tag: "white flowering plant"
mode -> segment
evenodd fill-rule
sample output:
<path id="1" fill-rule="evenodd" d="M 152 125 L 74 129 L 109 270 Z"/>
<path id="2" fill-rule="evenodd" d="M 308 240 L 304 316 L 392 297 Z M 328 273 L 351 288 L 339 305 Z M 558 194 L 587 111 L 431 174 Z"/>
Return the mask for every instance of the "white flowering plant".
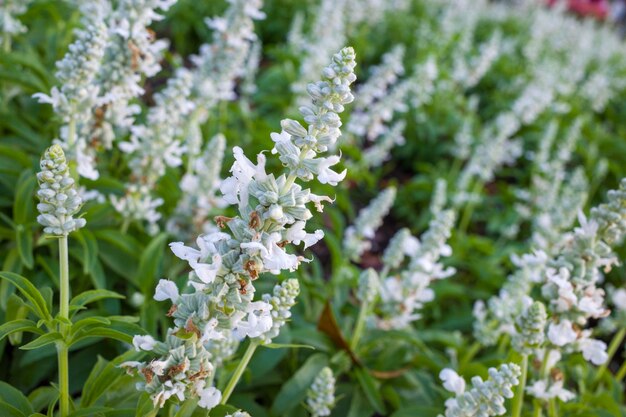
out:
<path id="1" fill-rule="evenodd" d="M 625 186 L 626 47 L 605 15 L 575 16 L 566 1 L 419 0 L 222 0 L 202 2 L 191 0 L 4 0 L 0 10 L 0 416 L 246 417 L 283 416 L 469 416 L 558 417 L 625 415 L 626 285 L 624 281 Z"/>

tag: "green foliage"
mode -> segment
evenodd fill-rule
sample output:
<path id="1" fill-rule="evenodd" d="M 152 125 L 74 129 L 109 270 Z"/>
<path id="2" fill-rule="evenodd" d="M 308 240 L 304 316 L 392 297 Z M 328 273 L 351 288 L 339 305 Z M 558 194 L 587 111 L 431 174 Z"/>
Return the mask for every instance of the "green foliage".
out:
<path id="1" fill-rule="evenodd" d="M 511 359 L 508 339 L 491 348 L 473 344 L 473 303 L 497 293 L 513 267 L 509 256 L 529 252 L 530 220 L 521 220 L 519 232 L 513 239 L 504 235 L 507 227 L 518 220 L 516 191 L 530 186 L 534 163 L 526 156 L 538 149 L 547 123 L 558 116 L 561 134 L 578 118 L 585 120 L 582 136 L 566 169 L 581 167 L 591 182 L 585 210 L 600 201 L 626 174 L 626 90 L 618 84 L 606 108 L 596 113 L 578 99 L 566 103 L 569 113 L 547 112 L 517 133 L 525 153 L 516 163 L 497 172 L 493 179 L 476 186 L 482 201 L 465 212 L 468 229 L 456 228 L 449 242 L 453 255 L 445 261 L 458 271 L 453 277 L 433 283 L 435 301 L 426 304 L 419 321 L 408 330 L 367 330 L 355 350 L 346 347 L 361 306 L 353 294 L 361 268 L 381 268 L 381 253 L 394 232 L 406 226 L 416 235 L 426 230 L 430 216 L 428 209 L 437 178 L 444 178 L 453 187 L 464 164 L 450 155 L 455 146 L 454 137 L 466 119 L 472 119 L 478 132 L 497 115 L 510 109 L 532 73 L 520 48 L 529 38 L 529 29 L 517 19 L 511 17 L 481 23 L 470 41 L 473 52 L 498 29 L 505 38 L 516 39 L 505 59 L 496 60 L 480 82 L 468 90 L 456 87 L 440 91 L 425 105 L 394 117 L 407 123 L 405 145 L 394 148 L 390 159 L 379 168 L 350 170 L 344 185 L 331 192 L 337 201 L 311 222 L 325 230 L 325 239 L 304 255 L 313 260 L 297 272 L 302 291 L 289 323 L 275 342 L 258 349 L 229 404 L 212 409 L 209 417 L 222 417 L 241 408 L 257 417 L 306 416 L 305 394 L 322 367 L 331 366 L 337 378 L 337 404 L 332 416 L 438 416 L 448 395 L 436 377 L 442 368 L 455 367 L 463 376 L 486 375 L 487 368 Z M 162 304 L 153 300 L 154 288 L 161 277 L 180 283 L 188 271 L 184 263 L 174 258 L 166 243 L 185 239 L 168 232 L 164 222 L 173 214 L 182 193 L 179 187 L 183 172 L 170 168 L 153 191 L 164 200 L 161 233 L 153 235 L 139 222 L 127 223 L 111 206 L 108 195 L 121 195 L 129 175 L 126 155 L 117 148 L 97 154 L 102 177 L 80 183 L 107 196 L 103 201 L 88 201 L 81 210 L 88 226 L 70 235 L 70 284 L 72 295 L 68 321 L 58 316 L 59 266 L 57 240 L 45 237 L 36 221 L 36 173 L 41 153 L 58 137 L 61 123 L 47 105 L 38 104 L 32 95 L 57 86 L 54 63 L 64 55 L 78 25 L 78 12 L 67 1 L 37 0 L 20 19 L 30 30 L 12 39 L 12 52 L 0 52 L 0 319 L 0 402 L 0 417 L 53 416 L 58 400 L 55 346 L 68 346 L 70 359 L 70 388 L 73 400 L 71 416 L 206 416 L 206 412 L 192 405 L 170 404 L 157 411 L 148 396 L 135 391 L 136 381 L 118 366 L 123 362 L 143 359 L 131 347 L 133 335 L 150 334 L 161 340 L 170 321 Z M 230 146 L 243 146 L 248 157 L 274 146 L 269 134 L 279 130 L 282 117 L 296 117 L 291 84 L 297 80 L 301 58 L 285 42 L 295 12 L 304 12 L 307 31 L 314 20 L 313 1 L 266 0 L 267 19 L 256 24 L 264 50 L 255 94 L 248 98 L 248 110 L 239 101 L 224 103 L 212 111 L 201 132 L 206 140 L 218 132 L 224 133 Z M 447 77 L 452 70 L 452 49 L 460 40 L 455 38 L 444 50 L 415 34 L 426 26 L 438 31 L 441 9 L 415 0 L 407 12 L 384 15 L 377 24 L 349 27 L 346 42 L 357 50 L 359 83 L 368 79 L 370 70 L 392 46 L 401 43 L 408 47 L 403 63 L 408 72 L 432 55 L 440 57 L 440 71 Z M 137 103 L 145 110 L 168 77 L 212 35 L 202 19 L 222 13 L 227 3 L 181 0 L 155 28 L 157 37 L 171 40 L 163 72 L 146 83 L 146 93 Z M 621 347 L 600 382 L 594 382 L 595 368 L 575 356 L 562 362 L 557 370 L 578 396 L 574 402 L 558 402 L 558 416 L 625 416 L 624 383 L 614 377 L 622 363 Z M 396 203 L 360 264 L 351 263 L 342 251 L 343 234 L 361 208 L 391 183 L 398 188 Z M 343 161 L 347 167 L 358 166 L 365 144 L 344 130 Z M 607 273 L 605 282 L 624 287 L 623 267 Z M 259 295 L 270 291 L 276 280 L 263 276 L 255 283 Z M 223 386 L 233 370 L 232 361 L 218 369 L 217 384 Z M 626 79 L 626 64 L 614 62 L 615 79 Z M 532 402 L 528 398 L 523 416 L 531 416 Z M 311 183 L 312 191 L 321 194 L 326 187 Z M 478 99 L 477 109 L 471 109 L 472 96 Z M 621 259 L 626 255 L 626 248 L 616 249 Z M 227 152 L 224 168 L 233 160 Z M 606 161 L 606 173 L 597 170 Z"/>

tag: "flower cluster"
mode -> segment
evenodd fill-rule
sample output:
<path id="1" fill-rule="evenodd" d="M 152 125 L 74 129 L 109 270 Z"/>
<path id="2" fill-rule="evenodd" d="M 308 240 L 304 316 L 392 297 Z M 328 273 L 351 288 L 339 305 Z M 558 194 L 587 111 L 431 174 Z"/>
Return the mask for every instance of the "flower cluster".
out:
<path id="1" fill-rule="evenodd" d="M 136 336 L 135 343 L 141 350 L 152 352 L 159 357 L 149 362 L 126 364 L 128 368 L 138 370 L 147 382 L 139 387 L 150 393 L 155 404 L 161 406 L 168 397 L 198 397 L 200 407 L 211 408 L 220 401 L 221 394 L 211 383 L 215 366 L 232 353 L 232 340 L 239 341 L 247 337 L 266 343 L 276 336 L 290 315 L 289 309 L 294 303 L 299 290 L 297 280 L 288 280 L 275 287 L 273 295 L 266 294 L 261 301 L 253 301 L 255 290 L 253 281 L 268 272 L 276 274 L 283 270 L 295 270 L 304 258 L 287 252 L 288 246 L 303 243 L 305 248 L 317 242 L 324 234 L 320 231 L 310 234 L 305 231 L 306 221 L 313 216 L 305 204 L 312 203 L 322 210 L 322 201 L 332 201 L 329 197 L 316 195 L 298 185 L 295 180 L 309 181 L 314 178 L 323 183 L 337 184 L 346 174 L 336 174 L 328 168 L 340 160 L 335 156 L 318 156 L 341 135 L 339 113 L 353 100 L 349 86 L 354 80 L 355 55 L 352 48 L 345 48 L 333 56 L 332 64 L 323 70 L 323 80 L 309 85 L 312 106 L 302 108 L 301 112 L 309 125 L 307 130 L 295 121 L 287 119 L 282 121 L 283 133 L 271 135 L 276 142 L 274 152 L 279 154 L 286 172 L 278 176 L 265 171 L 265 154 L 257 154 L 257 164 L 252 163 L 238 147 L 234 148 L 235 161 L 231 169 L 232 176 L 221 182 L 225 202 L 238 206 L 239 216 L 232 218 L 218 216 L 214 219 L 221 229 L 198 237 L 198 249 L 185 246 L 182 241 L 169 244 L 176 256 L 188 262 L 192 270 L 189 275 L 189 284 L 194 291 L 181 295 L 173 281 L 161 280 L 156 288 L 155 300 L 171 300 L 173 305 L 168 314 L 175 320 L 165 343 L 156 343 L 151 337 Z M 153 368 L 164 362 L 168 364 L 161 369 Z M 157 371 L 161 372 L 158 378 L 152 378 Z"/>
<path id="2" fill-rule="evenodd" d="M 534 301 L 522 314 L 518 320 L 518 331 L 515 336 L 513 343 L 517 350 L 523 353 L 529 353 L 531 349 L 539 348 L 543 345 L 545 338 L 545 330 L 547 322 L 547 314 L 544 304 L 538 301 Z"/>
<path id="3" fill-rule="evenodd" d="M 405 139 L 403 133 L 407 123 L 403 121 L 397 121 L 384 133 L 376 139 L 376 141 L 371 146 L 364 150 L 360 161 L 359 162 L 361 167 L 365 169 L 374 168 L 382 165 L 385 161 L 389 159 L 391 150 L 396 146 L 400 146 L 405 143 Z"/>
<path id="4" fill-rule="evenodd" d="M 388 93 L 388 89 L 398 82 L 399 77 L 403 75 L 405 71 L 403 63 L 405 48 L 403 45 L 396 45 L 392 50 L 383 55 L 382 62 L 378 65 L 371 68 L 369 78 L 358 88 L 357 92 L 358 100 L 355 101 L 355 112 L 360 111 L 364 111 L 376 101 L 381 99 Z M 358 135 L 362 135 L 362 126 L 352 120 L 347 126 L 348 131 Z"/>
<path id="5" fill-rule="evenodd" d="M 526 190 L 518 190 L 517 194 L 520 201 L 516 207 L 520 220 L 532 219 L 532 236 L 531 241 L 536 248 L 550 251 L 551 247 L 558 244 L 564 232 L 570 228 L 576 219 L 576 215 L 583 207 L 587 199 L 588 182 L 583 170 L 579 168 L 568 174 L 567 166 L 579 137 L 582 123 L 578 118 L 568 130 L 563 140 L 558 142 L 558 146 L 554 145 L 558 129 L 556 122 L 552 123 L 548 126 L 537 151 L 533 156 L 534 165 L 530 188 Z"/>
<path id="6" fill-rule="evenodd" d="M 311 413 L 312 417 L 316 417 L 329 416 L 335 404 L 335 379 L 331 369 L 325 366 L 316 377 L 307 393 L 307 398 L 306 403 Z"/>
<path id="7" fill-rule="evenodd" d="M 455 220 L 455 213 L 451 210 L 443 210 L 436 214 L 430 223 L 428 231 L 424 234 L 421 241 L 411 235 L 409 231 L 405 229 L 400 230 L 391 240 L 383 256 L 384 268 L 380 277 L 380 302 L 374 309 L 376 325 L 382 329 L 400 329 L 405 328 L 421 317 L 418 312 L 426 302 L 431 301 L 434 297 L 434 292 L 429 287 L 432 281 L 449 277 L 456 271 L 452 268 L 446 268 L 440 262 L 440 258 L 451 255 L 451 249 L 445 242 L 450 236 Z M 409 261 L 404 262 L 407 256 Z"/>
<path id="8" fill-rule="evenodd" d="M 168 232 L 178 236 L 191 236 L 195 232 L 202 232 L 207 233 L 214 231 L 214 227 L 208 220 L 210 213 L 224 206 L 225 202 L 218 194 L 219 188 L 221 184 L 220 171 L 222 167 L 222 162 L 226 146 L 226 139 L 222 134 L 218 134 L 208 142 L 202 155 L 193 161 L 192 169 L 182 179 L 180 185 L 183 195 L 177 206 L 173 215 L 168 221 Z"/>
<path id="9" fill-rule="evenodd" d="M 606 345 L 603 341 L 592 338 L 592 331 L 585 328 L 590 321 L 606 317 L 610 313 L 605 306 L 604 290 L 598 286 L 602 279 L 601 270 L 607 271 L 619 261 L 611 248 L 622 241 L 626 232 L 626 180 L 622 180 L 621 187 L 608 193 L 609 203 L 593 208 L 589 219 L 579 214 L 580 226 L 563 236 L 558 243 L 549 248 L 548 254 L 542 250 L 512 259 L 518 269 L 510 276 L 497 297 L 490 298 L 487 309 L 483 303 L 477 303 L 475 310 L 476 321 L 475 325 L 476 335 L 484 344 L 494 344 L 502 334 L 510 334 L 520 348 L 523 343 L 530 347 L 543 349 L 545 355 L 553 352 L 557 356 L 546 368 L 551 369 L 564 353 L 581 352 L 585 359 L 596 365 L 603 364 L 607 359 Z M 551 319 L 542 332 L 543 314 L 530 297 L 535 287 L 540 287 L 542 300 Z M 531 392 L 540 392 L 541 385 L 556 396 L 562 393 L 562 385 L 553 386 L 543 377 Z M 521 322 L 516 321 L 521 315 Z"/>
<path id="10" fill-rule="evenodd" d="M 167 45 L 165 41 L 154 41 L 152 32 L 148 27 L 152 22 L 162 17 L 158 12 L 167 10 L 177 0 L 120 0 L 114 4 L 103 1 L 81 3 L 82 20 L 84 28 L 76 30 L 76 39 L 63 59 L 57 63 L 57 77 L 61 84 L 61 88 L 54 87 L 49 96 L 41 93 L 35 95 L 43 103 L 50 103 L 66 125 L 61 130 L 62 144 L 76 161 L 78 173 L 86 178 L 97 179 L 99 175 L 96 165 L 96 151 L 99 146 L 110 148 L 116 135 L 115 130 L 125 131 L 130 128 L 139 109 L 137 105 L 129 103 L 144 92 L 140 84 L 143 76 L 152 76 L 160 70 L 160 55 Z"/>
<path id="11" fill-rule="evenodd" d="M 53 145 L 45 151 L 40 162 L 41 171 L 37 175 L 40 188 L 37 193 L 40 203 L 36 206 L 40 214 L 37 218 L 38 222 L 44 227 L 44 233 L 55 236 L 66 236 L 73 231 L 82 227 L 87 223 L 83 218 L 74 218 L 83 203 L 77 191 L 76 183 L 69 173 L 69 168 L 62 148 L 58 145 Z"/>
<path id="12" fill-rule="evenodd" d="M 379 280 L 378 275 L 374 269 L 369 268 L 361 272 L 359 279 L 357 293 L 357 297 L 362 303 L 370 305 L 372 303 L 373 303 L 380 292 L 380 284 Z"/>
<path id="13" fill-rule="evenodd" d="M 193 69 L 179 68 L 163 90 L 155 95 L 155 106 L 148 110 L 145 124 L 133 126 L 130 141 L 121 143 L 119 148 L 130 155 L 131 180 L 127 185 L 126 196 L 112 198 L 116 207 L 125 218 L 135 221 L 146 220 L 152 230 L 157 230 L 156 224 L 161 215 L 153 216 L 153 212 L 145 204 L 159 201 L 151 193 L 159 179 L 163 176 L 167 167 L 180 167 L 185 155 L 187 159 L 187 175 L 181 184 L 181 188 L 188 186 L 193 177 L 197 177 L 203 166 L 195 164 L 200 158 L 202 139 L 200 127 L 207 120 L 209 113 L 220 101 L 234 99 L 235 80 L 245 74 L 244 65 L 252 44 L 257 38 L 254 32 L 254 20 L 261 19 L 265 16 L 260 10 L 261 0 L 229 0 L 230 5 L 223 17 L 207 19 L 206 23 L 214 31 L 212 43 L 202 45 L 199 54 L 192 57 Z M 191 199 L 201 199 L 200 189 L 195 188 Z M 179 217 L 177 221 L 179 227 L 185 226 L 194 229 L 194 224 L 179 224 L 184 219 Z"/>
<path id="14" fill-rule="evenodd" d="M 484 381 L 478 376 L 472 377 L 472 387 L 469 391 L 465 391 L 465 381 L 451 369 L 445 369 L 440 373 L 440 377 L 444 382 L 443 387 L 457 395 L 446 401 L 446 408 L 445 417 L 485 417 L 503 415 L 507 412 L 504 404 L 505 400 L 514 396 L 512 388 L 519 384 L 521 370 L 515 363 L 501 365 L 498 369 L 492 368 L 488 369 L 489 379 Z"/>
<path id="15" fill-rule="evenodd" d="M 467 60 L 459 54 L 454 57 L 455 62 L 452 76 L 455 81 L 466 89 L 476 86 L 488 71 L 499 56 L 502 48 L 502 37 L 501 33 L 496 31 L 487 42 L 479 46 L 479 51 L 478 55 Z M 459 48 L 458 51 L 463 51 L 463 48 Z"/>
<path id="16" fill-rule="evenodd" d="M 317 17 L 312 27 L 307 34 L 301 33 L 303 21 L 294 20 L 294 25 L 290 32 L 290 38 L 293 42 L 294 51 L 301 59 L 298 80 L 292 84 L 291 89 L 298 96 L 296 104 L 301 105 L 306 103 L 307 86 L 306 81 L 316 76 L 326 63 L 325 58 L 338 49 L 345 43 L 346 12 L 348 4 L 348 0 L 322 0 L 313 15 Z"/>
<path id="17" fill-rule="evenodd" d="M 275 286 L 272 295 L 268 294 L 263 294 L 263 301 L 271 306 L 272 326 L 268 331 L 259 336 L 260 340 L 265 344 L 270 343 L 272 339 L 278 336 L 281 328 L 291 316 L 291 308 L 295 305 L 296 299 L 300 291 L 298 279 L 289 279 L 278 285 Z"/>
<path id="18" fill-rule="evenodd" d="M 10 46 L 11 37 L 18 34 L 26 31 L 26 27 L 16 18 L 27 11 L 29 3 L 33 0 L 4 0 L 0 11 L 0 43 L 7 48 L 6 45 Z"/>
<path id="19" fill-rule="evenodd" d="M 370 240 L 373 239 L 376 231 L 383 224 L 383 219 L 389 212 L 395 199 L 396 193 L 395 187 L 389 187 L 382 192 L 363 209 L 359 213 L 353 225 L 349 226 L 345 231 L 344 241 L 343 245 L 344 251 L 351 260 L 358 262 L 362 254 L 371 248 L 371 244 Z"/>

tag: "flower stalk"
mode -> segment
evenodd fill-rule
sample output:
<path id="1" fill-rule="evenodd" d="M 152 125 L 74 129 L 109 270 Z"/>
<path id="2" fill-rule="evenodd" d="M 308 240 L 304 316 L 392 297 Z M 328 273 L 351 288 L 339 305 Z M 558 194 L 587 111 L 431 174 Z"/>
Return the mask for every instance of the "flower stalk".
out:
<path id="1" fill-rule="evenodd" d="M 512 417 L 520 417 L 524 401 L 524 394 L 527 380 L 528 362 L 528 354 L 524 354 L 520 365 L 521 371 L 520 382 L 517 388 L 517 392 L 513 400 L 512 413 Z"/>
<path id="2" fill-rule="evenodd" d="M 59 325 L 59 329 L 64 338 L 67 337 L 68 327 L 64 321 L 69 320 L 69 270 L 68 247 L 68 239 L 66 235 L 58 238 L 59 244 L 60 280 L 60 304 L 59 317 L 62 321 Z M 69 413 L 69 371 L 68 348 L 64 340 L 57 343 L 59 381 L 60 400 L 60 413 L 61 417 L 66 417 Z"/>
<path id="3" fill-rule="evenodd" d="M 621 328 L 614 336 L 611 342 L 607 351 L 608 359 L 601 365 L 596 374 L 594 378 L 593 384 L 597 387 L 603 375 L 618 349 L 622 344 L 626 335 L 626 328 Z"/>
<path id="4" fill-rule="evenodd" d="M 235 388 L 248 365 L 252 357 L 260 343 L 256 340 L 251 340 L 243 356 L 222 394 L 222 398 L 219 404 L 227 404 L 228 400 Z"/>

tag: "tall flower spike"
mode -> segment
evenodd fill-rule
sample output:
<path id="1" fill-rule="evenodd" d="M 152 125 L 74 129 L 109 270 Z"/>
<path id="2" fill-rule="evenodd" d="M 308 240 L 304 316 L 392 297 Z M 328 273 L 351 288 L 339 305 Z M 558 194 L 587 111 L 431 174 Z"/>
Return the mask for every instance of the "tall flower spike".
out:
<path id="1" fill-rule="evenodd" d="M 520 352 L 526 354 L 530 353 L 533 349 L 537 349 L 541 347 L 545 339 L 545 332 L 547 320 L 547 315 L 545 305 L 538 301 L 534 301 L 520 317 L 518 323 L 519 331 L 513 340 L 515 348 Z"/>
<path id="2" fill-rule="evenodd" d="M 284 325 L 291 316 L 291 308 L 295 305 L 296 299 L 300 291 L 299 283 L 297 279 L 289 279 L 278 285 L 274 286 L 273 295 L 268 294 L 264 294 L 263 301 L 272 306 L 271 312 L 272 320 L 272 326 L 268 331 L 262 334 L 259 338 L 263 344 L 270 343 L 272 339 L 278 336 L 280 332 L 280 328 Z"/>
<path id="3" fill-rule="evenodd" d="M 480 377 L 476 376 L 472 378 L 472 388 L 468 391 L 464 392 L 464 384 L 459 384 L 459 392 L 456 397 L 446 401 L 446 408 L 445 417 L 486 417 L 503 415 L 507 412 L 504 406 L 505 399 L 514 397 L 512 388 L 519 384 L 519 378 L 521 375 L 521 370 L 518 365 L 511 363 L 501 365 L 498 369 L 492 368 L 488 369 L 489 377 L 488 381 L 483 381 Z"/>
<path id="4" fill-rule="evenodd" d="M 4 45 L 10 45 L 11 36 L 21 33 L 26 31 L 26 27 L 17 19 L 18 16 L 26 12 L 28 5 L 33 0 L 4 0 L 0 8 L 0 43 Z"/>
<path id="5" fill-rule="evenodd" d="M 362 254 L 371 248 L 370 240 L 374 237 L 376 231 L 382 224 L 383 219 L 389 212 L 395 199 L 396 193 L 395 187 L 390 187 L 385 190 L 369 203 L 369 205 L 360 211 L 354 223 L 346 229 L 343 244 L 344 250 L 351 260 L 358 262 Z"/>
<path id="6" fill-rule="evenodd" d="M 335 404 L 335 379 L 331 369 L 327 367 L 324 367 L 314 380 L 307 394 L 307 405 L 310 410 L 312 417 L 316 417 L 329 416 Z"/>
<path id="7" fill-rule="evenodd" d="M 451 210 L 442 210 L 431 220 L 428 231 L 423 234 L 421 242 L 412 236 L 406 231 L 400 231 L 392 240 L 383 257 L 385 269 L 389 274 L 381 281 L 380 301 L 376 319 L 378 327 L 385 330 L 406 328 L 412 322 L 420 318 L 419 311 L 427 301 L 431 301 L 434 297 L 434 291 L 429 287 L 432 281 L 446 278 L 455 273 L 454 268 L 444 266 L 439 259 L 451 255 L 451 249 L 446 242 L 450 236 L 455 219 L 455 213 Z M 404 255 L 408 255 L 408 265 L 400 269 L 404 260 Z"/>
<path id="8" fill-rule="evenodd" d="M 40 162 L 41 171 L 37 175 L 40 188 L 37 193 L 40 203 L 36 206 L 40 213 L 36 220 L 44 227 L 44 232 L 54 236 L 65 236 L 73 231 L 83 227 L 86 223 L 85 219 L 72 217 L 81 209 L 82 201 L 77 191 L 74 179 L 70 176 L 67 162 L 63 150 L 60 145 L 53 145 L 45 151 Z"/>
<path id="9" fill-rule="evenodd" d="M 364 303 L 371 304 L 379 293 L 380 289 L 380 284 L 378 274 L 373 268 L 369 268 L 360 274 L 357 292 L 357 297 L 360 301 Z"/>
<path id="10" fill-rule="evenodd" d="M 302 243 L 305 248 L 314 244 L 324 236 L 321 230 L 311 233 L 305 231 L 306 221 L 313 216 L 307 205 L 313 203 L 321 212 L 323 201 L 331 202 L 330 197 L 315 195 L 295 182 L 299 179 L 306 180 L 316 178 L 323 183 L 337 183 L 342 175 L 333 176 L 328 167 L 339 161 L 339 156 L 315 157 L 341 135 L 338 113 L 343 111 L 343 105 L 353 101 L 349 86 L 355 80 L 353 48 L 344 48 L 334 56 L 331 64 L 324 70 L 323 81 L 310 85 L 313 107 L 302 110 L 309 125 L 308 131 L 296 121 L 283 120 L 282 126 L 304 131 L 306 138 L 284 132 L 271 135 L 280 139 L 276 146 L 294 152 L 299 162 L 284 169 L 280 175 L 265 172 L 266 155 L 258 153 L 256 164 L 248 159 L 241 148 L 234 148 L 235 160 L 231 169 L 232 176 L 223 181 L 220 187 L 224 195 L 224 201 L 238 207 L 238 214 L 235 218 L 216 217 L 217 226 L 222 229 L 201 235 L 197 240 L 198 249 L 185 246 L 183 242 L 170 243 L 170 247 L 176 256 L 188 262 L 191 271 L 188 283 L 194 291 L 181 295 L 172 283 L 162 280 L 157 287 L 155 300 L 172 300 L 171 316 L 174 320 L 174 327 L 170 329 L 165 343 L 148 343 L 147 349 L 158 357 L 151 361 L 126 364 L 129 369 L 139 371 L 146 382 L 138 387 L 150 393 L 155 405 L 162 406 L 168 397 L 197 398 L 199 407 L 210 408 L 229 397 L 237 380 L 222 394 L 212 384 L 213 372 L 224 358 L 232 353 L 233 340 L 254 339 L 249 346 L 271 340 L 289 317 L 289 308 L 293 305 L 298 289 L 297 281 L 289 280 L 276 288 L 273 296 L 266 295 L 264 300 L 254 301 L 255 288 L 252 282 L 267 273 L 279 274 L 283 270 L 294 271 L 305 258 L 288 252 L 288 248 Z M 187 374 L 192 368 L 198 376 Z M 240 362 L 243 370 L 247 362 Z"/>

